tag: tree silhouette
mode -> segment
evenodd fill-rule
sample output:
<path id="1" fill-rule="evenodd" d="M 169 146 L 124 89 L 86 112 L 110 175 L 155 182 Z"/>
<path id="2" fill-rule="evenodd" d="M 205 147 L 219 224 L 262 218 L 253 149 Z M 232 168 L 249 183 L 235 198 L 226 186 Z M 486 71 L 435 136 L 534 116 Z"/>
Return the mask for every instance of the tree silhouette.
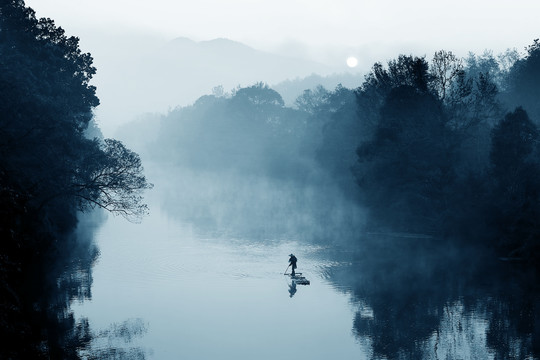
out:
<path id="1" fill-rule="evenodd" d="M 67 279 L 74 279 L 75 264 L 88 264 L 87 274 L 97 253 L 93 251 L 87 259 L 75 251 L 82 247 L 73 244 L 71 234 L 77 223 L 77 211 L 98 206 L 135 220 L 144 214 L 147 208 L 142 202 L 142 191 L 150 187 L 143 174 L 140 158 L 117 141 L 108 139 L 88 138 L 89 134 L 99 135 L 94 126 L 88 131 L 94 108 L 100 103 L 90 82 L 96 71 L 90 55 L 80 51 L 77 38 L 66 36 L 63 29 L 56 26 L 51 19 L 36 19 L 35 13 L 20 0 L 0 1 L 0 239 L 0 336 L 5 340 L 0 353 L 1 358 L 78 358 L 78 346 L 89 342 L 84 324 L 76 324 L 69 309 L 72 290 L 90 291 L 87 280 L 62 282 Z M 66 270 L 59 279 L 58 269 Z"/>
<path id="2" fill-rule="evenodd" d="M 445 101 L 446 96 L 450 88 L 463 71 L 463 67 L 461 59 L 457 58 L 451 51 L 440 50 L 434 54 L 431 67 L 430 67 L 432 78 L 431 84 L 441 100 Z"/>
<path id="3" fill-rule="evenodd" d="M 529 114 L 534 121 L 539 121 L 540 117 L 540 104 L 538 100 L 540 96 L 540 62 L 540 40 L 536 39 L 531 45 L 526 48 L 527 52 L 525 56 L 514 63 L 508 75 L 506 99 L 512 107 L 522 106 Z"/>
<path id="4" fill-rule="evenodd" d="M 537 258 L 540 254 L 540 228 L 537 220 L 540 209 L 537 202 L 540 198 L 540 165 L 537 160 L 539 131 L 537 127 L 529 118 L 526 112 L 521 108 L 517 108 L 514 112 L 508 113 L 502 121 L 493 129 L 491 154 L 492 174 L 495 181 L 492 199 L 495 214 L 494 222 L 499 230 L 499 241 L 508 254 L 519 257 Z"/>
<path id="5" fill-rule="evenodd" d="M 44 212 L 66 201 L 77 202 L 80 210 L 86 208 L 82 201 L 125 215 L 141 215 L 147 207 L 141 203 L 142 197 L 133 195 L 149 187 L 142 173 L 142 167 L 137 155 L 129 151 L 113 140 L 91 140 L 86 138 L 86 130 L 93 116 L 92 110 L 100 103 L 90 82 L 96 71 L 92 64 L 92 55 L 82 53 L 78 46 L 78 38 L 66 36 L 63 29 L 56 26 L 51 19 L 36 19 L 34 11 L 25 7 L 23 1 L 10 1 L 0 6 L 0 51 L 3 55 L 0 66 L 0 167 L 22 191 L 30 194 L 30 205 Z M 98 183 L 99 191 L 87 191 L 96 187 Z M 116 181 L 110 181 L 116 171 Z M 73 195 L 77 199 L 65 200 Z M 108 180 L 103 182 L 104 177 L 108 173 Z"/>
<path id="6" fill-rule="evenodd" d="M 355 174 L 362 189 L 363 199 L 381 221 L 390 221 L 395 226 L 411 230 L 421 223 L 428 227 L 434 216 L 440 215 L 440 203 L 444 198 L 445 188 L 453 181 L 451 135 L 446 126 L 446 119 L 438 100 L 433 95 L 424 95 L 411 86 L 400 86 L 390 92 L 381 110 L 380 118 L 373 139 L 362 144 L 357 151 L 359 164 L 355 169 Z"/>

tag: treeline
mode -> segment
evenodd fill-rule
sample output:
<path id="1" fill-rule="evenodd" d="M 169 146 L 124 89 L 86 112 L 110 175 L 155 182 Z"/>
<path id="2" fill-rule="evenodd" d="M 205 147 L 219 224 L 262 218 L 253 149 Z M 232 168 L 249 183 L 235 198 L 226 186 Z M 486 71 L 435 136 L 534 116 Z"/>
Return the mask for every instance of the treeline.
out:
<path id="1" fill-rule="evenodd" d="M 539 92 L 529 81 L 534 76 L 540 45 L 536 42 L 527 49 L 527 55 L 506 68 L 490 54 L 481 57 L 471 56 L 464 61 L 445 51 L 437 52 L 430 64 L 423 58 L 404 56 L 390 62 L 386 68 L 377 63 L 357 92 L 359 118 L 372 124 L 370 136 L 357 147 L 357 161 L 352 170 L 361 189 L 361 200 L 369 209 L 374 220 L 382 225 L 407 231 L 441 233 L 469 242 L 487 242 L 500 250 L 507 257 L 538 259 L 537 216 L 540 184 L 537 136 L 537 126 L 527 113 L 528 108 L 534 119 L 537 115 L 537 105 L 519 94 Z M 501 59 L 516 58 L 511 52 Z"/>
<path id="2" fill-rule="evenodd" d="M 283 178 L 312 182 L 332 180 L 351 198 L 365 206 L 369 213 L 368 225 L 371 229 L 426 233 L 456 238 L 461 241 L 485 243 L 499 250 L 501 255 L 517 259 L 536 259 L 540 256 L 538 242 L 538 222 L 540 188 L 537 127 L 540 120 L 540 105 L 538 100 L 540 73 L 540 44 L 536 40 L 522 56 L 512 50 L 496 57 L 488 52 L 480 56 L 471 54 L 464 60 L 447 51 L 439 51 L 431 58 L 402 55 L 386 64 L 376 63 L 356 90 L 340 86 L 330 91 L 320 86 L 303 92 L 292 107 L 287 107 L 278 93 L 262 83 L 225 93 L 222 88 L 216 88 L 213 95 L 203 96 L 191 106 L 174 110 L 162 119 L 160 136 L 152 150 L 154 158 L 173 164 L 217 171 L 247 171 Z"/>
<path id="3" fill-rule="evenodd" d="M 176 109 L 163 119 L 158 141 L 152 148 L 153 158 L 195 168 L 218 171 L 239 170 L 246 172 L 270 175 L 280 175 L 284 172 L 292 176 L 297 174 L 297 169 L 307 157 L 296 156 L 304 152 L 304 141 L 309 140 L 305 133 L 309 130 L 306 113 L 293 108 L 285 107 L 280 95 L 262 82 L 250 87 L 235 89 L 233 95 L 224 93 L 222 89 L 215 90 L 216 95 L 209 95 L 199 98 L 192 106 Z"/>
<path id="4" fill-rule="evenodd" d="M 77 224 L 77 212 L 99 207 L 134 219 L 146 213 L 147 207 L 142 201 L 142 191 L 150 186 L 142 173 L 142 166 L 138 155 L 123 146 L 118 140 L 92 137 L 100 132 L 92 121 L 92 111 L 100 103 L 90 82 L 96 70 L 92 65 L 92 57 L 79 49 L 77 37 L 70 37 L 50 19 L 37 19 L 33 10 L 26 7 L 23 0 L 7 0 L 0 4 L 0 269 L 0 319 L 3 343 L 0 353 L 1 358 L 76 358 L 75 348 L 68 349 L 59 337 L 75 325 L 69 311 L 69 298 L 52 305 L 47 295 L 58 296 L 50 291 L 37 292 L 53 282 L 47 280 L 47 272 L 66 261 L 60 254 L 66 255 L 73 246 L 73 238 L 70 234 Z"/>

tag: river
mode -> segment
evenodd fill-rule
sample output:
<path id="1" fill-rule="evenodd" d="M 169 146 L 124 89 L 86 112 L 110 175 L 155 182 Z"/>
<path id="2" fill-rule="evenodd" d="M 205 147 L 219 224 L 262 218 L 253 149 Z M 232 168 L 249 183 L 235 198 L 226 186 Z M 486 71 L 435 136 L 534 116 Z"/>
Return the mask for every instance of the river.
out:
<path id="1" fill-rule="evenodd" d="M 363 234 L 364 244 L 356 251 L 349 251 L 346 246 L 307 239 L 303 232 L 277 231 L 268 222 L 276 219 L 264 212 L 266 232 L 238 231 L 222 226 L 223 220 L 209 222 L 214 226 L 201 226 L 201 221 L 181 215 L 202 212 L 179 201 L 174 212 L 170 203 L 178 201 L 163 188 L 149 197 L 151 214 L 139 224 L 133 224 L 120 217 L 108 216 L 95 232 L 94 240 L 101 253 L 93 268 L 91 296 L 84 301 L 73 302 L 71 306 L 77 318 L 86 318 L 96 334 L 112 327 L 122 336 L 95 338 L 91 348 L 102 353 L 108 348 L 123 349 L 125 358 L 168 359 L 398 359 L 497 359 L 501 358 L 538 359 L 539 299 L 537 290 L 528 286 L 521 272 L 504 264 L 504 271 L 476 270 L 472 253 L 456 256 L 457 250 L 430 237 L 401 234 Z M 310 281 L 309 285 L 294 285 L 285 273 L 290 252 L 297 255 L 299 270 Z M 265 191 L 277 196 L 291 197 L 287 190 L 280 190 L 280 195 L 266 186 Z M 469 258 L 465 267 L 454 261 L 462 255 Z M 260 227 L 257 217 L 248 220 Z M 311 217 L 301 228 L 314 221 Z M 207 214 L 196 217 L 207 219 Z"/>
<path id="2" fill-rule="evenodd" d="M 112 323 L 120 323 L 128 319 L 142 319 L 147 325 L 147 331 L 136 344 L 146 350 L 152 359 L 209 359 L 214 358 L 257 359 L 296 358 L 325 359 L 336 357 L 342 359 L 365 358 L 369 350 L 356 341 L 352 331 L 352 320 L 356 308 L 346 291 L 337 291 L 330 281 L 322 276 L 326 267 L 336 266 L 335 262 L 320 262 L 316 256 L 323 250 L 319 247 L 301 244 L 292 240 L 271 239 L 266 242 L 203 236 L 190 226 L 175 222 L 157 210 L 141 224 L 132 224 L 121 218 L 110 217 L 97 233 L 96 238 L 101 254 L 93 272 L 92 300 L 74 304 L 75 314 L 89 318 L 92 328 L 106 328 Z M 295 293 L 289 276 L 284 275 L 291 251 L 299 258 L 299 270 L 311 281 L 310 285 L 297 285 Z"/>

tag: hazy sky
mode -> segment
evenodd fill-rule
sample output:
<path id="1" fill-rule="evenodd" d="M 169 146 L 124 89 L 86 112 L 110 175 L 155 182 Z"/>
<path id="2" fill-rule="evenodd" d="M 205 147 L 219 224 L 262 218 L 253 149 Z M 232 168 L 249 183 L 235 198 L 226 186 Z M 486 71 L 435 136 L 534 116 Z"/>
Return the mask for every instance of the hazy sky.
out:
<path id="1" fill-rule="evenodd" d="M 496 55 L 511 47 L 521 51 L 540 36 L 540 0 L 457 0 L 449 1 L 427 0 L 276 0 L 269 1 L 247 0 L 151 0 L 26 0 L 26 4 L 34 9 L 39 17 L 50 17 L 69 34 L 79 36 L 82 51 L 92 53 L 98 72 L 93 82 L 97 87 L 101 103 L 96 112 L 98 123 L 109 134 L 120 124 L 125 123 L 141 112 L 166 112 L 168 107 L 161 104 L 164 94 L 147 93 L 138 98 L 134 97 L 130 83 L 135 73 L 124 80 L 120 78 L 122 72 L 146 53 L 177 37 L 187 37 L 197 41 L 226 38 L 244 43 L 256 49 L 315 61 L 326 65 L 334 72 L 352 71 L 364 73 L 377 61 L 385 62 L 403 53 L 431 57 L 434 52 L 441 49 L 450 50 L 463 58 L 470 50 L 478 54 L 490 48 Z M 349 56 L 358 57 L 358 66 L 353 69 L 347 68 L 346 61 Z M 179 81 L 179 90 L 195 88 L 193 82 Z M 181 101 L 179 96 L 167 106 L 187 105 L 192 99 Z M 195 99 L 206 92 L 202 91 L 191 96 Z M 204 91 L 209 91 L 211 87 L 205 85 Z"/>
<path id="2" fill-rule="evenodd" d="M 180 36 L 190 37 L 195 40 L 207 40 L 218 37 L 224 37 L 245 43 L 259 49 L 277 49 L 309 53 L 309 48 L 323 49 L 346 48 L 357 51 L 356 56 L 362 57 L 362 52 L 389 57 L 401 51 L 416 51 L 430 55 L 432 50 L 443 48 L 464 55 L 470 50 L 478 53 L 488 48 L 498 52 L 515 47 L 520 50 L 540 35 L 539 27 L 540 0 L 457 0 L 449 1 L 427 0 L 274 0 L 270 1 L 244 0 L 200 0 L 194 1 L 158 0 L 26 0 L 27 5 L 35 9 L 39 17 L 51 17 L 69 32 L 75 35 L 134 29 L 159 35 L 170 39 Z"/>

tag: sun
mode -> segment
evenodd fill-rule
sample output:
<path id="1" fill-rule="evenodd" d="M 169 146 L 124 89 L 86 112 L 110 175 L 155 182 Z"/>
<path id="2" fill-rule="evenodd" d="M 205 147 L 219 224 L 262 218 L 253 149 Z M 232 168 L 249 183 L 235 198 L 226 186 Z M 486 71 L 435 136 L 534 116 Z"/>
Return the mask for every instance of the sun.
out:
<path id="1" fill-rule="evenodd" d="M 358 59 L 356 57 L 352 56 L 351 56 L 347 58 L 346 62 L 349 67 L 352 68 L 356 67 L 358 64 Z"/>

